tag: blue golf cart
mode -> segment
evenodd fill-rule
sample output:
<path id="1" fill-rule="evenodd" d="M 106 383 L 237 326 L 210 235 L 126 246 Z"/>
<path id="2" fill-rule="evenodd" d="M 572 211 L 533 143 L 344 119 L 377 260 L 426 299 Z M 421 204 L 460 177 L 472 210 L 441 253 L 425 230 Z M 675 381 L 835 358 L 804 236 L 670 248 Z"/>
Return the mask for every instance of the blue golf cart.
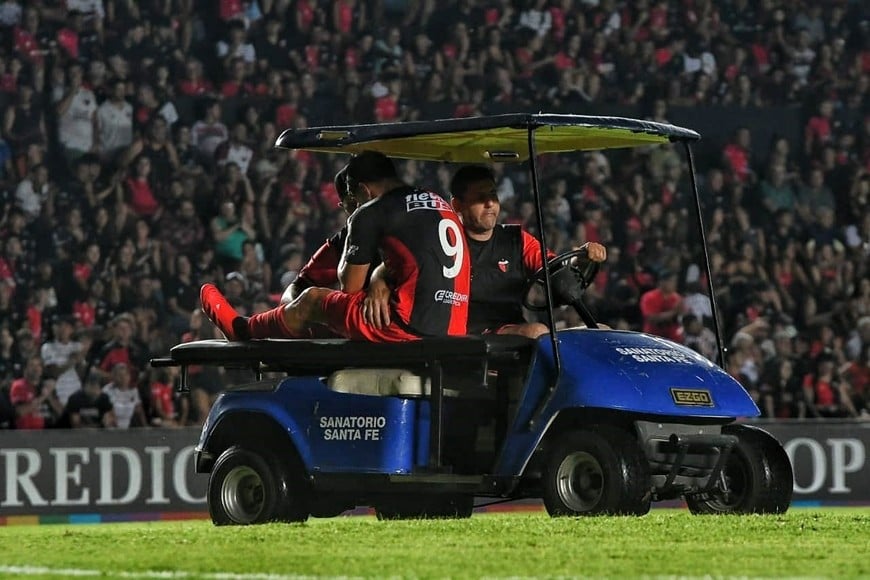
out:
<path id="1" fill-rule="evenodd" d="M 541 497 L 549 515 L 646 514 L 654 502 L 683 498 L 693 513 L 784 513 L 791 504 L 793 470 L 781 444 L 765 431 L 736 421 L 760 414 L 744 388 L 718 366 L 685 346 L 645 333 L 600 328 L 584 302 L 582 290 L 593 280 L 596 265 L 572 260 L 578 253 L 569 251 L 549 261 L 529 282 L 545 300 L 539 306 L 554 330 L 552 275 L 568 267 L 578 283 L 573 307 L 585 326 L 552 331 L 536 340 L 500 335 L 430 338 L 398 344 L 380 344 L 337 339 L 210 340 L 181 344 L 151 364 L 181 366 L 184 389 L 189 366 L 210 365 L 251 369 L 251 382 L 232 386 L 219 396 L 203 426 L 196 454 L 196 471 L 209 474 L 208 503 L 213 523 L 239 525 L 335 516 L 356 506 L 372 506 L 380 519 L 427 517 L 470 517 L 475 504 Z M 538 155 L 673 144 L 684 147 L 691 177 L 699 239 L 705 244 L 690 143 L 700 138 L 694 131 L 666 124 L 631 119 L 543 114 L 513 114 L 478 118 L 288 130 L 276 141 L 279 148 L 351 154 L 374 149 L 396 158 L 463 163 L 527 163 L 539 224 L 544 221 L 538 184 Z M 547 251 L 546 233 L 541 227 L 541 250 Z"/>

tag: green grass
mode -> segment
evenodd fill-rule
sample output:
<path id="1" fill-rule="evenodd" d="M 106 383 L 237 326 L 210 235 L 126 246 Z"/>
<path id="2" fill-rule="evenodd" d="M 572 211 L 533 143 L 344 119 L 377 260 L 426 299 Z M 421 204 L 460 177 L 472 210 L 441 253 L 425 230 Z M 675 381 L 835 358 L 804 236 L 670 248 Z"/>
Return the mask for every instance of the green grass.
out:
<path id="1" fill-rule="evenodd" d="M 26 566 L 29 577 L 58 577 L 92 571 L 109 576 L 162 578 L 207 576 L 213 578 L 280 578 L 290 576 L 326 576 L 446 578 L 591 576 L 625 577 L 629 576 L 870 577 L 870 508 L 814 510 L 796 509 L 783 516 L 693 516 L 682 510 L 656 510 L 646 517 L 608 517 L 573 519 L 551 519 L 544 514 L 478 514 L 468 520 L 379 522 L 372 517 L 350 517 L 311 521 L 307 524 L 217 528 L 204 521 L 137 524 L 14 526 L 0 528 L 0 576 L 16 571 L 12 566 Z"/>

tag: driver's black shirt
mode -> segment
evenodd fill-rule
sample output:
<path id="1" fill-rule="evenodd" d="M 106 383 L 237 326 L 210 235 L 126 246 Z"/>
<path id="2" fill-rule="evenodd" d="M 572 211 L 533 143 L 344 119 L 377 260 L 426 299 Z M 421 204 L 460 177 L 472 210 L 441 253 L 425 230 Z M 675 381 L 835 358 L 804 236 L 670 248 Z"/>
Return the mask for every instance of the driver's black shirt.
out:
<path id="1" fill-rule="evenodd" d="M 469 334 L 479 334 L 489 331 L 494 331 L 507 324 L 521 324 L 525 322 L 522 309 L 522 293 L 528 278 L 542 266 L 539 241 L 519 226 L 501 224 L 496 226 L 490 239 L 486 241 L 478 241 L 466 236 L 471 256 L 472 274 L 468 329 Z"/>

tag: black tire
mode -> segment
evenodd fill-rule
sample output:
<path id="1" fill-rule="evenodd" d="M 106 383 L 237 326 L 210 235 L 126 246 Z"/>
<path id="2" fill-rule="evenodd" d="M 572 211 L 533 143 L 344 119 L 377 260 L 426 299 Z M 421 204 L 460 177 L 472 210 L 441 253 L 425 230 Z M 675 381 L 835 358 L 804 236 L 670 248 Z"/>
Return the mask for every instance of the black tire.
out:
<path id="1" fill-rule="evenodd" d="M 209 478 L 207 497 L 210 516 L 215 525 L 243 525 L 258 524 L 273 521 L 304 521 L 307 517 L 307 511 L 301 517 L 301 497 L 292 498 L 290 494 L 293 489 L 287 467 L 270 454 L 255 452 L 239 446 L 233 446 L 224 451 L 217 460 Z"/>
<path id="2" fill-rule="evenodd" d="M 649 512 L 651 499 L 651 482 L 648 462 L 636 439 L 626 431 L 609 425 L 598 425 L 580 430 L 567 432 L 559 436 L 547 457 L 543 475 L 543 498 L 545 506 L 550 516 L 586 516 L 606 514 L 643 515 Z"/>
<path id="3" fill-rule="evenodd" d="M 282 452 L 279 459 L 272 464 L 276 479 L 279 483 L 280 495 L 280 502 L 277 508 L 275 521 L 286 522 L 303 522 L 307 520 L 311 512 L 311 506 L 314 494 L 310 483 L 307 478 L 304 467 L 295 450 L 291 450 Z"/>
<path id="4" fill-rule="evenodd" d="M 728 486 L 728 492 L 723 492 L 718 482 L 712 492 L 696 495 L 687 495 L 685 499 L 690 511 L 695 514 L 781 514 L 786 512 L 790 506 L 793 490 L 793 469 L 785 450 L 775 438 L 765 431 L 748 425 L 728 425 L 722 428 L 723 433 L 737 436 L 739 440 L 730 455 L 724 470 L 724 478 Z"/>
<path id="5" fill-rule="evenodd" d="M 420 495 L 395 495 L 380 501 L 375 507 L 376 515 L 379 520 L 424 519 L 464 519 L 472 516 L 474 505 L 474 497 L 466 495 L 451 495 L 426 496 Z"/>

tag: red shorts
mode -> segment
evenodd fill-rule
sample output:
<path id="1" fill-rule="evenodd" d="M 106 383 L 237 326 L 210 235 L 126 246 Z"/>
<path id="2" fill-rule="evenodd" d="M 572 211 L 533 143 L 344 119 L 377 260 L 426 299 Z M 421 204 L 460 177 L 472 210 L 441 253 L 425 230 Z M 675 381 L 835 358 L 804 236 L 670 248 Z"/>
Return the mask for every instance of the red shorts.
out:
<path id="1" fill-rule="evenodd" d="M 386 327 L 378 329 L 366 323 L 362 311 L 362 304 L 366 296 L 365 292 L 350 294 L 339 291 L 333 291 L 323 299 L 322 307 L 327 319 L 327 325 L 333 332 L 353 340 L 364 340 L 374 342 L 403 342 L 411 340 L 420 340 L 419 336 L 410 333 L 401 328 L 393 321 Z"/>

